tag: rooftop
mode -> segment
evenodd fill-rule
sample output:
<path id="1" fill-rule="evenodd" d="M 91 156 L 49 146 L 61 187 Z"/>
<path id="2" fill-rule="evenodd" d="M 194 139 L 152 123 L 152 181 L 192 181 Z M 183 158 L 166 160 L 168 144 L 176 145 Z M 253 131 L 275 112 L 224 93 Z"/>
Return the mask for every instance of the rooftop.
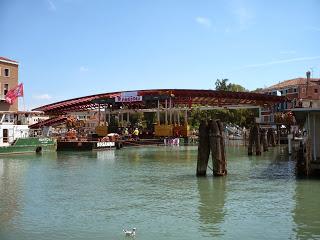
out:
<path id="1" fill-rule="evenodd" d="M 14 60 L 4 57 L 0 56 L 0 62 L 10 63 L 13 64 L 18 65 L 18 62 Z"/>
<path id="2" fill-rule="evenodd" d="M 281 89 L 294 86 L 305 85 L 307 82 L 307 78 L 297 78 L 293 79 L 287 80 L 271 86 L 263 89 L 262 91 L 271 90 Z M 310 85 L 314 85 L 316 84 L 320 85 L 320 78 L 311 78 L 310 81 Z"/>

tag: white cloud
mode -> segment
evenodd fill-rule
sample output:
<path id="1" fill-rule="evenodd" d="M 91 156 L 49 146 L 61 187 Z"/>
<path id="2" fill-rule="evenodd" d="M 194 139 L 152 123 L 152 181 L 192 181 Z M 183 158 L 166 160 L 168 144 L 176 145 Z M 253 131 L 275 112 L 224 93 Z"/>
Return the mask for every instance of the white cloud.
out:
<path id="1" fill-rule="evenodd" d="M 50 0 L 47 0 L 48 6 L 49 4 L 49 9 L 52 11 L 56 11 L 56 7 L 54 3 Z"/>
<path id="2" fill-rule="evenodd" d="M 245 66 L 244 68 L 252 68 L 268 66 L 273 65 L 282 64 L 286 63 L 297 62 L 313 60 L 320 59 L 320 56 L 313 56 L 311 57 L 307 57 L 293 58 L 280 60 L 272 61 L 264 63 L 257 64 L 253 64 Z"/>
<path id="3" fill-rule="evenodd" d="M 90 69 L 84 66 L 82 66 L 79 68 L 80 72 L 88 72 L 89 70 Z"/>
<path id="4" fill-rule="evenodd" d="M 40 95 L 34 95 L 33 98 L 35 99 L 44 100 L 48 100 L 53 98 L 48 94 L 42 94 Z"/>
<path id="5" fill-rule="evenodd" d="M 206 27 L 209 28 L 212 26 L 211 21 L 209 18 L 203 17 L 196 17 L 195 20 L 197 23 Z"/>

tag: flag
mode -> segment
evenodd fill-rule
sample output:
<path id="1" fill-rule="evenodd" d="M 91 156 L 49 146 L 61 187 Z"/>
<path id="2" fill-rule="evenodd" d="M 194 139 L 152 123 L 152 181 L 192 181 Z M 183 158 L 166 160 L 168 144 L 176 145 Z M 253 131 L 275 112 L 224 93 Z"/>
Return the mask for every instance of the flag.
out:
<path id="1" fill-rule="evenodd" d="M 18 97 L 22 97 L 24 93 L 23 92 L 23 84 L 21 83 L 14 88 L 8 91 L 6 95 L 5 94 L 5 98 L 6 102 L 10 104 L 11 105 L 13 104 Z"/>

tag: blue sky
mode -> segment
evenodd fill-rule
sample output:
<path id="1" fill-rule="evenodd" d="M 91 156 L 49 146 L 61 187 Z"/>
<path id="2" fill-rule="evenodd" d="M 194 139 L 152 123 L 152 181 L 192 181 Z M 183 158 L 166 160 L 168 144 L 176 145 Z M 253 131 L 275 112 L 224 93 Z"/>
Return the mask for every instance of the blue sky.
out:
<path id="1" fill-rule="evenodd" d="M 217 78 L 228 78 L 230 82 L 240 84 L 251 90 L 273 84 L 283 80 L 305 76 L 305 71 L 312 70 L 314 77 L 320 77 L 320 0 L 257 1 L 233 0 L 229 1 L 201 0 L 161 0 L 157 1 L 129 0 L 27 0 L 0 0 L 0 55 L 19 61 L 20 65 L 19 81 L 25 85 L 25 103 L 27 110 L 45 104 L 70 98 L 112 91 L 163 88 L 181 88 L 214 89 L 214 83 Z"/>

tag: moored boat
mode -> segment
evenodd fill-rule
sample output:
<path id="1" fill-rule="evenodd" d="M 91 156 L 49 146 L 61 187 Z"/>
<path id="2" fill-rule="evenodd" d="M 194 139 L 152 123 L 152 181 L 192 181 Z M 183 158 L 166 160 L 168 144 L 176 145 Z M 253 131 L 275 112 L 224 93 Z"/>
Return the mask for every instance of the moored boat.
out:
<path id="1" fill-rule="evenodd" d="M 108 141 L 110 142 L 92 141 L 84 140 L 86 141 L 68 140 L 69 141 L 58 140 L 57 145 L 57 151 L 82 151 L 101 150 L 106 150 L 114 148 L 120 148 L 119 143 L 120 142 Z"/>
<path id="2" fill-rule="evenodd" d="M 3 146 L 0 146 L 0 153 L 1 155 L 6 154 L 15 154 L 32 153 L 36 153 L 52 151 L 56 151 L 56 147 L 57 147 L 55 139 L 43 137 L 29 137 L 27 138 L 17 138 L 12 144 Z"/>
<path id="3" fill-rule="evenodd" d="M 31 120 L 30 119 L 34 120 L 31 113 L 7 112 L 0 112 L 0 154 L 5 154 L 32 153 L 50 151 L 56 151 L 56 140 L 52 138 L 48 137 L 38 136 L 40 135 L 35 136 L 31 133 L 27 123 Z M 39 119 L 39 116 L 36 117 Z"/>

